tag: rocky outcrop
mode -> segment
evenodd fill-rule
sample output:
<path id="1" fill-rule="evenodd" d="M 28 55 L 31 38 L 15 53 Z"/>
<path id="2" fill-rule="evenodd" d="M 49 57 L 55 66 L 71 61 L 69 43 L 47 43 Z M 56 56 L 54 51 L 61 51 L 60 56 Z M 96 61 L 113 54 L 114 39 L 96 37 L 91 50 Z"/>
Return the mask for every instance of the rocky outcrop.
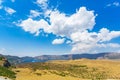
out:
<path id="1" fill-rule="evenodd" d="M 2 66 L 8 68 L 11 66 L 11 65 L 8 60 L 4 57 L 0 57 L 0 66 Z"/>

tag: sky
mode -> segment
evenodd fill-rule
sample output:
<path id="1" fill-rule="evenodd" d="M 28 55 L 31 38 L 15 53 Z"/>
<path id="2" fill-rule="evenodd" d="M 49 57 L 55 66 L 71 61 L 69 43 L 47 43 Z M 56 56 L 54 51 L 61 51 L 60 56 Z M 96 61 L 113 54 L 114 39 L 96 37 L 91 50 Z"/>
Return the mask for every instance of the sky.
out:
<path id="1" fill-rule="evenodd" d="M 0 54 L 8 55 L 23 56 L 29 56 L 50 55 L 54 55 L 73 54 L 80 54 L 87 53 L 92 54 L 104 52 L 120 52 L 120 0 L 68 0 L 0 0 Z"/>

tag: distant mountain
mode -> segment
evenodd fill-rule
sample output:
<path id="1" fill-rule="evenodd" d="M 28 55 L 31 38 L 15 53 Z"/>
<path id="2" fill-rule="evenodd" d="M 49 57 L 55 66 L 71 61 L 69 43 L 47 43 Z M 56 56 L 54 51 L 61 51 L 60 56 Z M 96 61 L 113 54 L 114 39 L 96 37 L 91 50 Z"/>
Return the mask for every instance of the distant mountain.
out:
<path id="1" fill-rule="evenodd" d="M 115 53 L 109 52 L 108 53 L 104 53 L 92 54 L 75 54 L 61 55 L 45 55 L 33 57 L 20 57 L 16 56 L 4 55 L 10 62 L 16 64 L 21 63 L 36 62 L 45 62 L 51 60 L 67 60 L 74 59 L 72 60 L 77 59 L 85 58 L 90 59 L 120 59 L 120 53 L 117 53 L 113 52 Z"/>
<path id="2" fill-rule="evenodd" d="M 104 56 L 98 57 L 98 59 L 120 59 L 120 53 L 106 53 Z"/>

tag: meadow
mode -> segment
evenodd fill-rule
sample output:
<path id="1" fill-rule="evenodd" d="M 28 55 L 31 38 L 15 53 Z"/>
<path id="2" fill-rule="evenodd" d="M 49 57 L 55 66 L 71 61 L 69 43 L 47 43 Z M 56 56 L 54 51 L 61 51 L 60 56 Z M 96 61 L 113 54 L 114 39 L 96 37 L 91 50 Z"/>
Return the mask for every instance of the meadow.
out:
<path id="1" fill-rule="evenodd" d="M 56 61 L 52 61 L 44 63 L 30 63 L 17 65 L 17 68 L 16 69 L 12 69 L 17 73 L 16 78 L 16 80 L 27 80 L 25 79 L 32 80 L 44 80 L 42 79 L 47 80 L 120 80 L 120 63 L 119 61 L 105 60 L 93 60 L 85 59 L 81 59 L 79 60 L 66 60 Z"/>

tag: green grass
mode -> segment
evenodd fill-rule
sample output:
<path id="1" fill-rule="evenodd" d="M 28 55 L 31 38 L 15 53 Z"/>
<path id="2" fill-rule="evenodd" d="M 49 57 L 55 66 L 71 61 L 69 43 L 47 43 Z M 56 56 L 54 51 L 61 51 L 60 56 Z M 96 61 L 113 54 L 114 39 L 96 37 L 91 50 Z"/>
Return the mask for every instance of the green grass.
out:
<path id="1" fill-rule="evenodd" d="M 2 76 L 7 77 L 11 79 L 15 79 L 16 78 L 15 73 L 7 68 L 3 67 L 0 66 L 0 76 Z"/>
<path id="2" fill-rule="evenodd" d="M 2 58 L 4 57 L 0 57 L 0 60 L 4 59 Z"/>

